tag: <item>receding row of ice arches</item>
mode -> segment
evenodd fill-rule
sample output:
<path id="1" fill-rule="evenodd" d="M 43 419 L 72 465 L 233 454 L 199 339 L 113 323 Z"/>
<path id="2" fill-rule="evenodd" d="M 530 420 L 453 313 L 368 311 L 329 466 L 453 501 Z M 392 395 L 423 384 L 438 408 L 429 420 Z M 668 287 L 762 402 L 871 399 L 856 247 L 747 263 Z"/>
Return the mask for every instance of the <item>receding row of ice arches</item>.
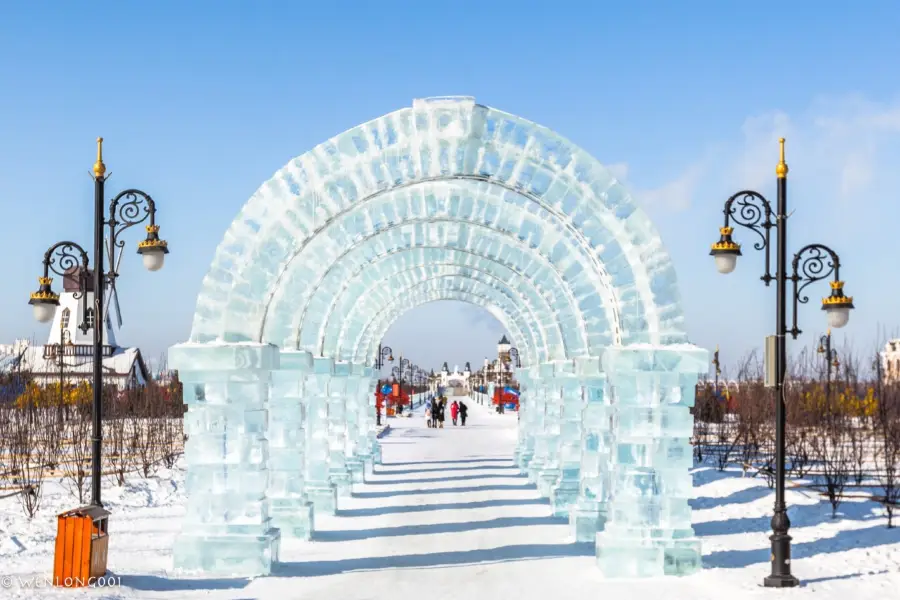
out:
<path id="1" fill-rule="evenodd" d="M 208 434 L 226 437 L 219 461 L 236 467 L 235 485 L 256 484 L 236 522 L 211 524 L 196 517 L 217 506 L 216 487 L 200 477 L 188 492 L 188 524 L 175 556 L 181 567 L 267 573 L 280 535 L 310 536 L 313 510 L 331 511 L 381 453 L 374 431 L 374 359 L 384 331 L 404 312 L 427 302 L 452 298 L 488 308 L 512 334 L 522 359 L 523 405 L 517 459 L 560 514 L 569 514 L 581 539 L 603 528 L 613 480 L 626 481 L 617 471 L 613 438 L 634 446 L 628 435 L 614 437 L 614 410 L 597 420 L 597 406 L 613 406 L 617 360 L 621 361 L 618 403 L 650 402 L 645 419 L 662 419 L 649 390 L 662 384 L 647 378 L 656 368 L 646 352 L 687 342 L 672 264 L 649 220 L 607 170 L 584 152 L 545 128 L 463 98 L 422 102 L 350 130 L 290 162 L 254 194 L 226 234 L 201 289 L 189 344 L 173 348 L 171 363 L 198 394 L 186 393 L 192 430 L 185 453 L 191 469 L 216 460 L 213 442 L 203 445 Z M 647 532 L 667 529 L 613 519 L 610 526 L 638 547 Z M 248 415 L 266 411 L 268 424 L 247 426 Z M 659 560 L 671 561 L 672 539 L 664 540 L 669 554 Z M 246 515 L 259 520 L 247 529 Z"/>

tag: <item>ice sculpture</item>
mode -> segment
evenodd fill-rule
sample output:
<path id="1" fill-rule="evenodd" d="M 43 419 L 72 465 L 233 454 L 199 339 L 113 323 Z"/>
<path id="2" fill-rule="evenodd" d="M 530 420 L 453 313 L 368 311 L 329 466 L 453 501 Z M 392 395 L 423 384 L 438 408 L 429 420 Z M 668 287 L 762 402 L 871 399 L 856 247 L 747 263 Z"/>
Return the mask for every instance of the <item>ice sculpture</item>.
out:
<path id="1" fill-rule="evenodd" d="M 348 363 L 338 363 L 334 365 L 333 374 L 328 383 L 328 431 L 329 453 L 329 480 L 335 486 L 338 496 L 348 497 L 352 490 L 352 480 L 350 471 L 347 466 L 347 412 L 346 407 L 348 395 L 356 391 L 350 387 L 353 366 Z"/>
<path id="2" fill-rule="evenodd" d="M 642 346 L 609 349 L 604 356 L 604 369 L 608 375 L 618 422 L 614 449 L 611 462 L 613 487 L 609 508 L 609 518 L 603 531 L 597 534 L 597 556 L 600 567 L 607 575 L 636 577 L 689 574 L 701 568 L 700 540 L 693 533 L 690 510 L 692 451 L 690 442 L 693 426 L 692 408 L 698 375 L 708 371 L 708 351 L 691 346 L 659 347 Z"/>
<path id="3" fill-rule="evenodd" d="M 312 374 L 313 360 L 311 353 L 299 351 L 281 351 L 279 368 L 273 371 L 268 413 L 269 473 L 268 495 L 273 525 L 280 529 L 282 537 L 310 539 L 314 528 L 313 506 L 305 496 L 306 400 L 305 381 Z"/>
<path id="4" fill-rule="evenodd" d="M 279 350 L 270 344 L 208 345 L 180 344 L 169 349 L 169 366 L 178 370 L 188 410 L 185 416 L 186 510 L 181 532 L 174 546 L 174 568 L 184 571 L 226 575 L 256 575 L 268 573 L 278 557 L 280 533 L 271 523 L 267 493 L 268 482 L 267 409 L 271 371 L 279 367 Z"/>
<path id="5" fill-rule="evenodd" d="M 329 386 L 334 372 L 334 360 L 326 358 L 314 358 L 313 373 L 307 377 L 306 383 L 307 403 L 307 420 L 305 474 L 305 490 L 307 497 L 313 504 L 315 510 L 327 514 L 335 514 L 337 509 L 337 487 L 331 479 L 331 454 L 329 410 L 330 406 Z"/>
<path id="6" fill-rule="evenodd" d="M 247 462 L 246 472 L 272 474 L 261 499 L 228 501 L 229 519 L 243 511 L 259 516 L 240 546 L 224 539 L 222 548 L 239 548 L 251 569 L 265 570 L 277 551 L 267 514 L 289 535 L 303 535 L 310 502 L 316 511 L 335 512 L 338 498 L 361 478 L 360 466 L 381 461 L 375 434 L 370 366 L 386 329 L 403 313 L 425 302 L 451 298 L 489 308 L 514 339 L 526 368 L 517 461 L 561 514 L 568 513 L 579 540 L 599 530 L 598 545 L 609 528 L 623 532 L 619 545 L 631 572 L 652 572 L 628 540 L 645 534 L 619 508 L 616 486 L 624 481 L 625 497 L 636 487 L 621 458 L 635 443 L 612 424 L 632 377 L 594 368 L 606 352 L 642 344 L 669 347 L 687 342 L 673 266 L 650 221 L 605 167 L 566 139 L 525 119 L 459 97 L 416 100 L 412 106 L 353 128 L 291 161 L 255 192 L 226 233 L 201 287 L 190 338 L 194 348 L 239 353 L 246 343 L 271 344 L 286 351 L 284 368 L 272 357 L 268 367 L 234 367 L 237 379 L 273 377 L 270 410 L 281 420 L 228 438 L 266 454 L 265 434 L 270 434 L 271 452 L 267 467 Z M 178 560 L 183 565 L 214 565 L 203 554 L 217 543 L 188 537 Z M 192 382 L 225 385 L 231 375 L 199 369 Z M 189 489 L 189 507 L 214 505 L 207 492 L 196 486 Z M 232 408 L 269 402 L 224 392 Z M 671 482 L 682 469 L 646 459 Z M 185 520 L 186 531 L 200 522 L 194 507 Z M 609 552 L 599 550 L 601 563 L 611 560 Z M 205 411 L 205 405 L 192 400 L 192 410 Z M 670 536 L 661 546 L 680 548 Z M 307 361 L 295 373 L 292 360 Z M 201 469 L 191 478 L 212 478 Z M 222 451 L 221 465 L 234 455 Z"/>
<path id="7" fill-rule="evenodd" d="M 569 514 L 572 532 L 577 542 L 595 541 L 596 534 L 604 528 L 606 521 L 608 508 L 607 504 L 611 493 L 610 463 L 614 437 L 613 412 L 607 392 L 606 377 L 598 368 L 595 372 L 585 369 L 581 374 L 582 391 L 585 401 L 580 425 L 581 429 L 581 437 L 580 484 L 578 497 Z"/>
<path id="8" fill-rule="evenodd" d="M 574 362 L 559 376 L 560 398 L 560 417 L 558 448 L 559 477 L 555 482 L 550 494 L 554 516 L 569 516 L 570 510 L 578 499 L 581 483 L 582 431 L 581 423 L 583 416 L 584 394 L 582 381 L 576 378 Z"/>

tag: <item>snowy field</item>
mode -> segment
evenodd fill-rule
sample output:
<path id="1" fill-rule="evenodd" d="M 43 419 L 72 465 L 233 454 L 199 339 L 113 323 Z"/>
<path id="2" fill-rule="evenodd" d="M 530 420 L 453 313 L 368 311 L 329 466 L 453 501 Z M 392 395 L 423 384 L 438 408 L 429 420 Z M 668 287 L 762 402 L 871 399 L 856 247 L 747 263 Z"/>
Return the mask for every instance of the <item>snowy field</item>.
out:
<path id="1" fill-rule="evenodd" d="M 642 580 L 605 580 L 595 566 L 592 546 L 569 543 L 567 522 L 551 517 L 548 505 L 510 463 L 516 437 L 516 414 L 494 415 L 472 401 L 468 427 L 427 430 L 422 417 L 390 419 L 392 430 L 383 440 L 384 462 L 351 499 L 341 500 L 338 517 L 317 517 L 317 540 L 310 542 L 283 541 L 280 563 L 272 576 L 253 579 L 181 579 L 166 574 L 171 565 L 171 548 L 183 510 L 183 472 L 177 468 L 148 479 L 134 478 L 121 488 L 104 483 L 104 500 L 111 511 L 109 573 L 121 579 L 121 586 L 106 589 L 58 590 L 40 584 L 51 571 L 56 512 L 76 506 L 68 492 L 55 483 L 47 484 L 42 508 L 33 522 L 27 522 L 15 497 L 0 500 L 0 598 L 117 598 L 309 600 L 440 599 L 485 600 L 555 598 L 562 600 L 603 597 L 666 600 L 742 600 L 746 598 L 799 597 L 832 600 L 896 597 L 900 586 L 900 528 L 888 530 L 880 508 L 871 502 L 846 500 L 837 519 L 831 519 L 829 503 L 812 492 L 789 490 L 794 541 L 794 571 L 804 583 L 800 589 L 777 591 L 759 587 L 769 568 L 769 523 L 773 494 L 761 478 L 742 478 L 739 471 L 719 472 L 706 466 L 695 469 L 694 527 L 704 542 L 705 570 L 691 577 Z"/>

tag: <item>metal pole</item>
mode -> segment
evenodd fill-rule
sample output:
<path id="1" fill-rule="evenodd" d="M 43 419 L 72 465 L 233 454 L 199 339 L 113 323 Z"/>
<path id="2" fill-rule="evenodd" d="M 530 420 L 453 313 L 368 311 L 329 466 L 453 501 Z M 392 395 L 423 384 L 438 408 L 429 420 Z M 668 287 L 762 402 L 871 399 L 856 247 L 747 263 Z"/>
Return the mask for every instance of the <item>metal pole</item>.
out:
<path id="1" fill-rule="evenodd" d="M 825 390 L 826 398 L 826 402 L 830 401 L 832 372 L 832 358 L 831 335 L 829 331 L 826 337 L 825 351 L 826 365 L 826 386 Z"/>
<path id="2" fill-rule="evenodd" d="M 104 273 L 104 200 L 105 166 L 102 161 L 101 149 L 98 145 L 98 157 L 94 167 L 95 192 L 94 197 L 94 261 L 93 284 L 94 303 L 93 334 L 93 383 L 92 422 L 92 477 L 91 506 L 102 506 L 101 497 L 101 481 L 102 471 L 101 467 L 102 429 L 101 423 L 103 382 L 102 375 L 103 319 Z M 98 144 L 102 143 L 102 139 L 98 139 Z"/>
<path id="3" fill-rule="evenodd" d="M 777 179 L 777 228 L 776 319 L 776 381 L 775 392 L 776 426 L 776 495 L 771 526 L 773 533 L 770 537 L 771 545 L 771 575 L 765 578 L 764 583 L 765 587 L 794 587 L 800 583 L 791 573 L 790 546 L 791 538 L 789 534 L 790 522 L 787 512 L 785 498 L 785 439 L 786 417 L 784 397 L 784 389 L 786 370 L 786 352 L 787 268 L 787 166 L 784 160 L 784 144 L 781 140 L 781 161 L 776 169 Z"/>

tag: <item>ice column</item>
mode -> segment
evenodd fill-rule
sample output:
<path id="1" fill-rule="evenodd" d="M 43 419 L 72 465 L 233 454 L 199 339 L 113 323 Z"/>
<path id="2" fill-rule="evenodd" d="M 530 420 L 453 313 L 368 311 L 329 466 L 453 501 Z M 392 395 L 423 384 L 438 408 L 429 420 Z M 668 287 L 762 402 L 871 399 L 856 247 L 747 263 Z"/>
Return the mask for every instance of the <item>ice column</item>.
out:
<path id="1" fill-rule="evenodd" d="M 361 430 L 361 421 L 364 417 L 359 405 L 364 401 L 361 390 L 367 388 L 368 380 L 364 378 L 367 368 L 360 364 L 353 364 L 351 368 L 351 374 L 348 380 L 346 402 L 346 425 L 345 429 L 346 441 L 346 458 L 345 463 L 350 476 L 351 483 L 362 483 L 364 478 L 365 461 L 362 455 L 365 445 Z"/>
<path id="2" fill-rule="evenodd" d="M 600 359 L 585 361 L 576 358 L 577 372 L 582 383 L 585 402 L 581 420 L 581 469 L 579 494 L 575 505 L 570 511 L 570 526 L 577 542 L 594 541 L 597 532 L 603 529 L 606 521 L 610 494 L 610 459 L 614 441 L 613 430 L 613 413 L 608 394 L 606 378 L 600 369 Z"/>
<path id="3" fill-rule="evenodd" d="M 550 497 L 554 516 L 568 516 L 579 495 L 580 483 L 583 409 L 584 401 L 581 381 L 572 373 L 561 374 L 558 380 L 561 396 L 560 430 L 558 455 L 560 474 L 551 491 Z"/>
<path id="4" fill-rule="evenodd" d="M 547 394 L 544 409 L 544 419 L 543 428 L 539 439 L 542 443 L 543 463 L 537 474 L 536 483 L 541 496 L 549 498 L 553 488 L 561 474 L 559 458 L 559 450 L 562 402 L 562 382 L 573 375 L 573 367 L 571 362 L 549 364 L 546 390 Z"/>
<path id="5" fill-rule="evenodd" d="M 352 492 L 351 475 L 346 463 L 347 441 L 347 413 L 346 404 L 348 395 L 356 391 L 349 386 L 353 367 L 350 363 L 342 362 L 334 364 L 333 374 L 328 385 L 329 394 L 328 405 L 329 466 L 329 479 L 336 487 L 338 496 L 344 497 L 350 496 Z"/>
<path id="6" fill-rule="evenodd" d="M 382 464 L 381 446 L 377 436 L 378 434 L 376 414 L 376 400 L 375 393 L 377 385 L 377 378 L 373 375 L 368 384 L 368 392 L 364 406 L 365 414 L 367 415 L 366 426 L 366 434 L 367 446 L 369 454 L 368 462 L 370 467 Z"/>
<path id="7" fill-rule="evenodd" d="M 306 424 L 305 419 L 306 408 L 304 399 L 306 378 L 312 373 L 313 361 L 310 353 L 301 351 L 284 351 L 280 352 L 280 364 L 278 369 L 273 371 L 269 405 L 268 441 L 269 445 L 269 479 L 268 494 L 273 524 L 279 528 L 283 537 L 292 537 L 309 540 L 314 527 L 313 506 L 305 497 L 304 474 Z"/>
<path id="8" fill-rule="evenodd" d="M 268 484 L 267 408 L 271 370 L 279 366 L 279 350 L 271 344 L 179 344 L 169 349 L 169 365 L 178 371 L 184 386 L 184 402 L 189 407 L 185 416 L 186 508 L 182 529 L 174 545 L 174 567 L 179 570 L 226 576 L 252 576 L 269 574 L 273 562 L 278 560 L 280 533 L 271 523 L 266 492 Z"/>
<path id="9" fill-rule="evenodd" d="M 353 452 L 353 462 L 350 467 L 354 483 L 361 482 L 364 478 L 366 467 L 371 464 L 372 456 L 372 445 L 370 439 L 370 431 L 372 431 L 372 439 L 374 439 L 374 412 L 370 407 L 370 400 L 373 396 L 375 383 L 372 377 L 373 368 L 357 363 L 354 367 L 354 373 L 358 379 L 352 408 L 353 416 L 349 415 L 352 407 L 348 407 L 348 417 L 353 424 L 349 431 L 352 438 Z"/>
<path id="10" fill-rule="evenodd" d="M 335 514 L 337 506 L 337 493 L 336 488 L 329 478 L 329 460 L 330 456 L 328 428 L 329 424 L 329 396 L 328 389 L 334 368 L 333 360 L 329 358 L 314 358 L 313 373 L 306 378 L 306 433 L 305 490 L 307 498 L 313 503 L 316 511 L 325 514 Z"/>
<path id="11" fill-rule="evenodd" d="M 517 443 L 514 454 L 514 461 L 521 471 L 526 469 L 534 451 L 534 440 L 529 427 L 534 410 L 534 404 L 533 400 L 535 396 L 534 383 L 530 369 L 520 369 L 516 375 L 521 387 L 519 402 L 518 425 L 518 434 Z"/>
<path id="12" fill-rule="evenodd" d="M 599 565 L 607 577 L 644 577 L 688 574 L 701 569 L 701 548 L 692 528 L 690 507 L 692 454 L 690 443 L 693 421 L 690 413 L 699 373 L 707 372 L 709 352 L 694 346 L 680 345 L 655 347 L 647 346 L 609 349 L 602 363 L 608 376 L 616 412 L 617 430 L 612 465 L 613 491 L 606 528 L 596 536 L 596 552 Z"/>
<path id="13" fill-rule="evenodd" d="M 546 376 L 548 372 L 552 375 L 552 365 L 538 365 L 532 373 L 531 380 L 534 384 L 534 391 L 531 398 L 533 409 L 528 412 L 529 421 L 527 425 L 532 448 L 531 457 L 527 465 L 527 473 L 529 482 L 536 483 L 538 478 L 538 474 L 547 459 L 547 446 L 543 432 L 546 419 L 546 406 L 548 395 L 548 382 Z"/>

